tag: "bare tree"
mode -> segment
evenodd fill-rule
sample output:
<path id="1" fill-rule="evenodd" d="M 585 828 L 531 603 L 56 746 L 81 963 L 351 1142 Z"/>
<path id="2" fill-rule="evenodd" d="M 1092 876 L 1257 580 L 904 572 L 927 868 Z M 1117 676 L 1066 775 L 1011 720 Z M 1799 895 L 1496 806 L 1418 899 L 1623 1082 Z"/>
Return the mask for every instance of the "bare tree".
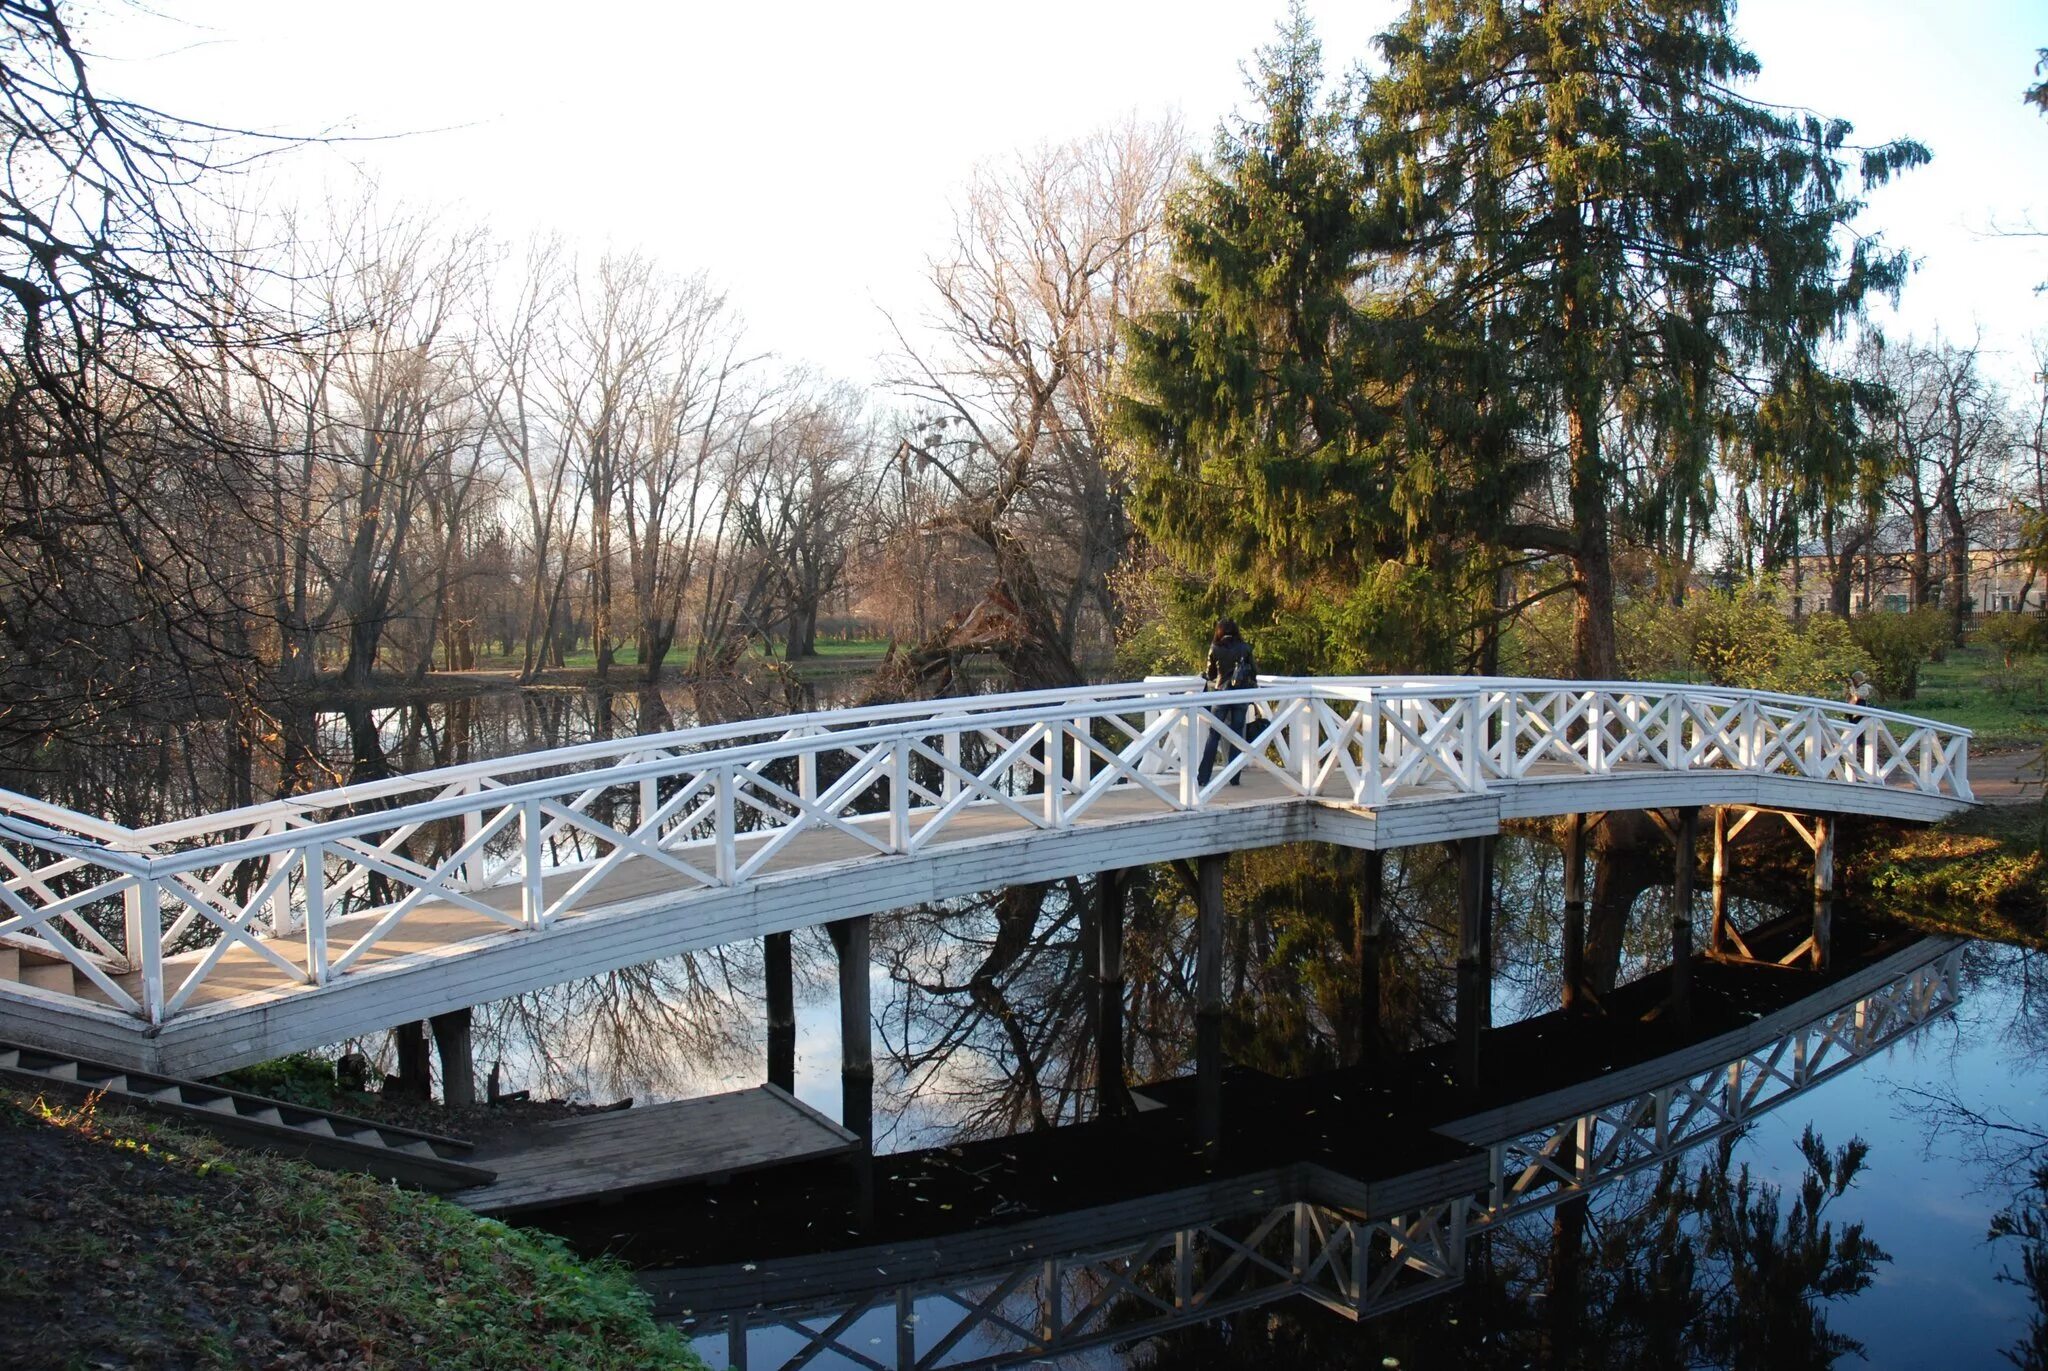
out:
<path id="1" fill-rule="evenodd" d="M 894 383 L 923 415 L 898 449 L 902 463 L 947 492 L 941 525 L 978 545 L 988 560 L 991 589 L 1019 625 L 1006 654 L 1014 675 L 1042 684 L 1077 680 L 1081 608 L 1090 603 L 1113 615 L 1105 575 L 1123 555 L 1129 536 L 1102 422 L 1104 394 L 1115 363 L 1116 325 L 1140 290 L 1160 244 L 1165 199 L 1182 148 L 1176 128 L 1132 123 L 1081 142 L 1047 148 L 979 174 L 970 185 L 950 250 L 929 271 L 936 304 L 927 345 L 897 330 L 903 353 Z"/>

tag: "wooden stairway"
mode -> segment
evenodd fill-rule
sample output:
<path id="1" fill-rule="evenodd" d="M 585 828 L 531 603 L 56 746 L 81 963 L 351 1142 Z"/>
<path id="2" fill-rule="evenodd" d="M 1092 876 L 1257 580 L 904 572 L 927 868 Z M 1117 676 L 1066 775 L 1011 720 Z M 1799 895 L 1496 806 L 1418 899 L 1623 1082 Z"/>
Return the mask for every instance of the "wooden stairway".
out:
<path id="1" fill-rule="evenodd" d="M 473 1145 L 467 1141 L 289 1103 L 196 1081 L 133 1071 L 0 1041 L 0 1082 L 74 1097 L 97 1096 L 108 1106 L 142 1109 L 174 1117 L 181 1125 L 200 1128 L 241 1146 L 292 1155 L 329 1169 L 356 1171 L 426 1190 L 449 1191 L 490 1183 L 497 1173 L 467 1160 Z"/>

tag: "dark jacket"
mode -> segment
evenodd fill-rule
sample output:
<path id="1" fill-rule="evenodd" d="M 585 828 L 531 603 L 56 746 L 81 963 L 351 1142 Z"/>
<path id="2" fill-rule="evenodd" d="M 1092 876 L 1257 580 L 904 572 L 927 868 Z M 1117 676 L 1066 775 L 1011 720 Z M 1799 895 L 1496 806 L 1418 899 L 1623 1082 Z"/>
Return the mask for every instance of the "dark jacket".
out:
<path id="1" fill-rule="evenodd" d="M 1203 675 L 1205 690 L 1216 691 L 1231 689 L 1233 678 L 1242 673 L 1248 675 L 1255 674 L 1251 648 L 1243 639 L 1237 638 L 1211 643 Z"/>

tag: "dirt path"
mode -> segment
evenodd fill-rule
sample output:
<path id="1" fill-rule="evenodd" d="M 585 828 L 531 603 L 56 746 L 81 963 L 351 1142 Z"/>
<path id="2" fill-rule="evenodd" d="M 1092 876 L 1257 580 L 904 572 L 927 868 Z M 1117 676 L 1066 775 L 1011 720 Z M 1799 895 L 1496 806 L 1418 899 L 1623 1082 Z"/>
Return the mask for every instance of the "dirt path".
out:
<path id="1" fill-rule="evenodd" d="M 2023 746 L 1990 750 L 1972 754 L 1969 760 L 1969 772 L 1972 791 L 1980 802 L 1993 805 L 2014 806 L 2040 802 L 2043 797 L 2044 770 L 2041 746 Z"/>

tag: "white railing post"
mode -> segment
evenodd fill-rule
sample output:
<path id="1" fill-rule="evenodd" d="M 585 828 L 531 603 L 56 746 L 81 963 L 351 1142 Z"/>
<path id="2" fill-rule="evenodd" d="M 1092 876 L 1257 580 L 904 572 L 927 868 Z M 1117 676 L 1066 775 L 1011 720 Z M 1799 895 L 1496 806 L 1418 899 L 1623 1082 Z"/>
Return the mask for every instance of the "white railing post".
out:
<path id="1" fill-rule="evenodd" d="M 1480 752 L 1484 739 L 1482 692 L 1476 687 L 1457 700 L 1455 707 L 1463 711 L 1459 733 L 1464 756 L 1461 759 L 1461 786 L 1468 792 L 1476 793 L 1486 788 L 1482 775 Z"/>
<path id="2" fill-rule="evenodd" d="M 539 800 L 534 798 L 522 801 L 520 812 L 520 832 L 522 853 L 521 894 L 522 918 L 528 929 L 537 930 L 543 926 L 545 912 L 541 868 L 543 823 Z"/>
<path id="3" fill-rule="evenodd" d="M 1198 745 L 1199 741 L 1198 712 L 1193 706 L 1183 704 L 1180 708 L 1180 718 L 1176 730 L 1180 736 L 1180 803 L 1183 808 L 1191 809 L 1196 807 L 1200 798 L 1196 775 L 1199 757 Z"/>
<path id="4" fill-rule="evenodd" d="M 1313 795 L 1318 787 L 1316 781 L 1320 750 L 1320 729 L 1312 691 L 1305 690 L 1288 704 L 1297 711 L 1291 726 L 1293 759 L 1297 778 L 1304 794 Z"/>
<path id="5" fill-rule="evenodd" d="M 153 877 L 138 876 L 124 892 L 124 920 L 128 955 L 140 974 L 140 998 L 144 1018 L 154 1027 L 163 1024 L 165 1001 L 162 958 L 161 890 Z"/>
<path id="6" fill-rule="evenodd" d="M 1072 721 L 1072 780 L 1075 793 L 1085 792 L 1092 776 L 1092 755 L 1087 740 L 1092 737 L 1092 718 L 1078 717 Z"/>
<path id="7" fill-rule="evenodd" d="M 733 766 L 722 766 L 715 771 L 714 846 L 715 856 L 714 873 L 720 885 L 731 886 L 737 883 L 736 780 Z"/>
<path id="8" fill-rule="evenodd" d="M 1382 768 L 1383 702 L 1378 695 L 1368 691 L 1357 712 L 1363 717 L 1358 732 L 1361 744 L 1361 759 L 1360 786 L 1355 800 L 1362 805 L 1377 806 L 1385 802 L 1386 788 Z"/>
<path id="9" fill-rule="evenodd" d="M 806 803 L 814 803 L 818 796 L 818 752 L 812 748 L 806 748 L 798 756 L 798 797 Z"/>
<path id="10" fill-rule="evenodd" d="M 1043 766 L 1043 817 L 1048 827 L 1059 828 L 1063 818 L 1063 785 L 1062 764 L 1066 738 L 1064 723 L 1055 720 L 1043 723 L 1040 750 Z"/>
<path id="11" fill-rule="evenodd" d="M 1968 762 L 1969 752 L 1967 739 L 1959 739 L 1956 746 L 1954 760 L 1949 769 L 1952 789 L 1957 798 L 1967 801 L 1973 800 L 1973 794 L 1968 775 Z"/>
<path id="12" fill-rule="evenodd" d="M 1690 713 L 1685 695 L 1680 691 L 1673 690 L 1665 694 L 1663 711 L 1667 732 L 1665 743 L 1665 765 L 1669 771 L 1689 770 L 1689 757 L 1684 742 L 1685 722 Z"/>
<path id="13" fill-rule="evenodd" d="M 911 787 L 910 782 L 910 741 L 906 738 L 898 738 L 890 747 L 891 776 L 889 790 L 890 812 L 889 827 L 891 851 L 906 854 L 910 849 L 911 835 L 910 812 Z"/>
<path id="14" fill-rule="evenodd" d="M 288 879 L 278 885 L 269 901 L 269 923 L 273 936 L 282 936 L 295 930 L 294 913 L 290 898 Z M 278 852 L 271 855 L 265 862 L 265 884 L 276 877 L 278 872 L 290 865 L 292 858 L 288 852 Z"/>
<path id="15" fill-rule="evenodd" d="M 314 985 L 323 986 L 329 982 L 326 918 L 325 845 L 314 842 L 301 850 L 305 914 L 306 965 L 309 978 Z"/>
<path id="16" fill-rule="evenodd" d="M 1601 706 L 1601 693 L 1595 690 L 1588 692 L 1588 702 L 1586 711 L 1587 729 L 1587 774 L 1596 775 L 1601 774 L 1605 766 L 1605 724 Z"/>
<path id="17" fill-rule="evenodd" d="M 480 888 L 482 875 L 485 869 L 482 851 L 478 849 L 473 851 L 464 864 L 461 879 L 463 889 L 474 890 Z M 473 809 L 463 814 L 463 846 L 467 848 L 475 841 L 482 829 L 482 815 L 480 809 Z M 471 795 L 480 793 L 472 787 Z"/>

